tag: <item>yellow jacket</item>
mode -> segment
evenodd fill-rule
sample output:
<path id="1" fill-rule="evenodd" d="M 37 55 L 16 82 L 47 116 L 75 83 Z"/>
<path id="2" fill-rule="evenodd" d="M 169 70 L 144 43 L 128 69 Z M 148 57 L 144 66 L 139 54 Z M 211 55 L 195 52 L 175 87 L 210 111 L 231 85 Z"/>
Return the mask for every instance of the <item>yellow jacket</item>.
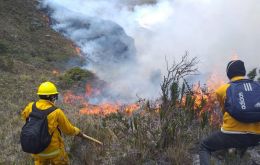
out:
<path id="1" fill-rule="evenodd" d="M 235 119 L 230 115 L 226 111 L 224 107 L 225 100 L 226 96 L 226 91 L 230 84 L 226 84 L 224 85 L 223 85 L 216 90 L 216 94 L 222 108 L 223 115 L 223 119 L 222 128 L 221 128 L 223 132 L 243 133 L 247 133 L 260 134 L 260 122 L 254 123 L 244 123 L 240 122 Z M 231 81 L 235 81 L 240 80 L 245 78 L 242 76 L 232 77 Z"/>
<path id="2" fill-rule="evenodd" d="M 49 132 L 50 134 L 54 133 L 53 134 L 51 142 L 47 148 L 42 152 L 38 154 L 37 154 L 33 156 L 51 157 L 57 155 L 60 151 L 60 150 L 64 148 L 64 143 L 58 128 L 64 133 L 70 135 L 77 135 L 80 131 L 78 128 L 73 126 L 65 115 L 62 110 L 58 108 L 53 112 L 48 115 L 48 124 Z M 46 100 L 39 99 L 36 103 L 36 107 L 40 110 L 45 110 L 55 105 L 51 102 Z M 23 121 L 24 120 L 26 120 L 29 116 L 32 110 L 32 106 L 33 102 L 30 102 L 21 113 Z"/>

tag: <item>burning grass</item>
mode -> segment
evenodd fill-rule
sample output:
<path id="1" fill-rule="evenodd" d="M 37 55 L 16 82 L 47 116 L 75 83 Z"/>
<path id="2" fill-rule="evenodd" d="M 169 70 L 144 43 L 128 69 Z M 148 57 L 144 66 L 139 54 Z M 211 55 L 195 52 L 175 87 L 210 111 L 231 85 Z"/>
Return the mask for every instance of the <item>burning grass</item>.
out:
<path id="1" fill-rule="evenodd" d="M 0 0 L 0 13 L 3 17 L 0 20 L 0 52 L 1 56 L 0 61 L 0 92 L 1 90 L 0 101 L 1 105 L 0 112 L 0 142 L 0 164 L 13 164 L 26 165 L 33 164 L 31 156 L 21 151 L 19 136 L 21 128 L 24 123 L 20 120 L 20 113 L 23 107 L 29 102 L 33 100 L 37 100 L 35 93 L 39 84 L 43 81 L 50 80 L 57 83 L 59 86 L 66 85 L 67 82 L 72 81 L 71 85 L 72 91 L 62 90 L 64 102 L 58 104 L 65 112 L 69 119 L 85 133 L 96 138 L 104 143 L 104 147 L 101 148 L 90 142 L 74 137 L 65 136 L 66 148 L 69 153 L 72 164 L 184 164 L 191 164 L 192 155 L 196 153 L 197 145 L 200 139 L 210 133 L 215 125 L 214 123 L 218 105 L 213 100 L 210 94 L 205 90 L 200 89 L 192 95 L 187 95 L 178 108 L 174 107 L 169 108 L 174 115 L 169 123 L 170 127 L 164 129 L 161 120 L 161 116 L 162 100 L 155 101 L 141 100 L 132 104 L 108 103 L 98 104 L 91 103 L 91 98 L 100 96 L 102 89 L 105 85 L 102 81 L 90 83 L 86 83 L 93 74 L 78 68 L 70 72 L 68 71 L 65 77 L 59 71 L 62 63 L 61 61 L 65 62 L 71 55 L 82 53 L 72 43 L 49 28 L 50 20 L 44 15 L 38 12 L 35 7 L 35 1 L 26 0 L 22 1 L 15 0 L 9 1 Z M 164 130 L 166 129 L 166 135 L 173 133 L 172 144 L 163 149 L 160 147 L 159 142 Z M 144 3 L 153 3 L 153 0 L 145 0 Z M 75 95 L 73 89 L 80 88 Z M 213 104 L 216 108 L 210 108 Z M 213 124 L 209 126 L 208 122 Z"/>

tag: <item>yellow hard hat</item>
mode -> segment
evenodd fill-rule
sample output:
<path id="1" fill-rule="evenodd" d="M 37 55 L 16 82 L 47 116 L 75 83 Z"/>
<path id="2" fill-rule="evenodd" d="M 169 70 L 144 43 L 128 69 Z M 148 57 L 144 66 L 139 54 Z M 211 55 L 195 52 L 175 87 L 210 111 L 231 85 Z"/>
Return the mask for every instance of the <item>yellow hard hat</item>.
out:
<path id="1" fill-rule="evenodd" d="M 56 86 L 51 82 L 47 82 L 49 81 L 45 82 L 44 82 L 39 86 L 37 94 L 40 95 L 49 95 L 58 94 L 58 92 Z"/>

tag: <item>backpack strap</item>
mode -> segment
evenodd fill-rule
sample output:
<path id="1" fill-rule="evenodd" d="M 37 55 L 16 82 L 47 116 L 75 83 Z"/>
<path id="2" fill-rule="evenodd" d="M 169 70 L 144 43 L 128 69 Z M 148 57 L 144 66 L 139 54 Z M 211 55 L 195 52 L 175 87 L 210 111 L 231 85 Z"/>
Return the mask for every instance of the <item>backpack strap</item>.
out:
<path id="1" fill-rule="evenodd" d="M 45 110 L 40 110 L 36 107 L 36 103 L 37 102 L 33 103 L 32 107 L 32 111 L 29 116 L 30 117 L 43 118 L 47 116 L 51 113 L 57 109 L 57 107 L 53 106 Z"/>

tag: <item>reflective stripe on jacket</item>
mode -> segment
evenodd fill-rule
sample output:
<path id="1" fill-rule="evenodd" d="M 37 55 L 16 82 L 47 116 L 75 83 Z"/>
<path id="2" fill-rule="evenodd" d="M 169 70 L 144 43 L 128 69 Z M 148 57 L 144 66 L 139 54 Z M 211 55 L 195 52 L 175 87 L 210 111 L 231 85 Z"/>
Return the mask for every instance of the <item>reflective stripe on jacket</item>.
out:
<path id="1" fill-rule="evenodd" d="M 231 85 L 230 84 L 226 84 L 220 87 L 216 90 L 216 94 L 222 108 L 223 116 L 222 130 L 227 133 L 228 131 L 232 132 L 251 133 L 256 134 L 260 134 L 260 122 L 254 123 L 243 123 L 238 121 L 231 116 L 226 111 L 224 107 L 224 106 L 226 95 L 227 88 Z M 245 78 L 241 76 L 238 76 L 233 78 L 232 77 L 231 81 L 235 81 L 240 80 Z"/>
<path id="2" fill-rule="evenodd" d="M 80 131 L 77 127 L 73 126 L 69 121 L 62 110 L 58 108 L 53 112 L 48 115 L 48 123 L 49 133 L 51 134 L 53 133 L 51 142 L 47 148 L 42 152 L 39 154 L 44 155 L 48 155 L 52 153 L 57 153 L 55 152 L 61 148 L 64 148 L 64 143 L 59 131 L 58 128 L 62 131 L 62 133 L 70 135 L 77 135 Z M 51 102 L 46 100 L 44 100 L 41 99 L 36 102 L 36 107 L 40 110 L 45 110 L 55 105 Z M 33 102 L 32 102 L 28 104 L 22 112 L 21 115 L 22 115 L 22 119 L 25 120 L 28 118 L 32 110 L 32 106 Z"/>

